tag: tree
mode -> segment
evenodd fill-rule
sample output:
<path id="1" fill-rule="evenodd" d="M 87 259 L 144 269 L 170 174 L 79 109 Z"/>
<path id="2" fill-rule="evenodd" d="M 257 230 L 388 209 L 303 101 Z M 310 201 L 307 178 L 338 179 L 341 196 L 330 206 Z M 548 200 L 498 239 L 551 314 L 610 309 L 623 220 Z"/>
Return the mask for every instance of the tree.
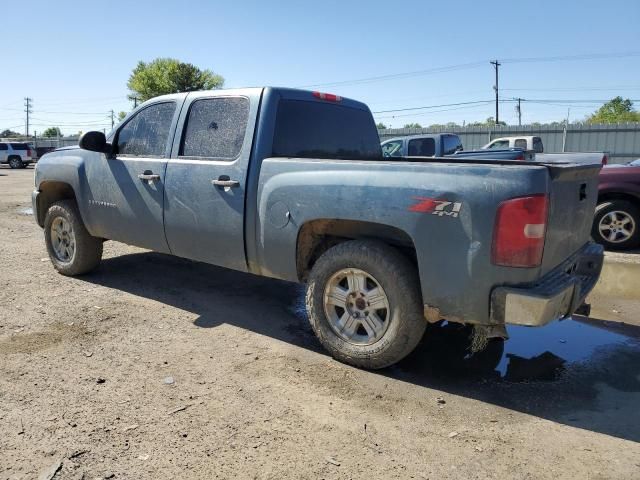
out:
<path id="1" fill-rule="evenodd" d="M 221 88 L 224 83 L 224 78 L 207 69 L 201 70 L 192 64 L 180 62 L 179 60 L 170 58 L 158 58 L 148 63 L 141 61 L 133 70 L 128 81 L 127 85 L 131 93 L 130 98 L 136 97 L 142 102 L 159 95 Z"/>
<path id="2" fill-rule="evenodd" d="M 376 124 L 377 129 L 380 130 L 384 130 L 388 128 L 384 123 L 380 122 Z"/>
<path id="3" fill-rule="evenodd" d="M 403 128 L 408 129 L 419 129 L 424 128 L 418 123 L 407 123 L 409 124 L 405 124 Z"/>
<path id="4" fill-rule="evenodd" d="M 7 138 L 13 137 L 17 137 L 21 136 L 21 134 L 17 132 L 13 131 L 9 129 L 6 129 L 0 132 L 0 137 Z"/>
<path id="5" fill-rule="evenodd" d="M 126 117 L 127 113 L 128 112 L 120 111 L 117 116 L 119 122 L 120 121 L 121 121 Z"/>
<path id="6" fill-rule="evenodd" d="M 624 99 L 620 96 L 617 96 L 602 106 L 585 120 L 589 124 L 613 123 L 632 122 L 636 122 L 640 121 L 640 112 L 633 109 L 633 102 L 629 99 Z"/>
<path id="7" fill-rule="evenodd" d="M 62 137 L 63 135 L 59 127 L 49 127 L 42 133 L 42 137 L 49 137 L 47 138 L 56 137 Z"/>
<path id="8" fill-rule="evenodd" d="M 469 123 L 468 126 L 481 126 L 486 127 L 495 126 L 496 124 L 494 117 L 493 118 L 492 116 L 487 118 L 484 122 L 477 122 Z M 506 122 L 502 121 L 499 121 L 497 125 L 506 126 Z"/>

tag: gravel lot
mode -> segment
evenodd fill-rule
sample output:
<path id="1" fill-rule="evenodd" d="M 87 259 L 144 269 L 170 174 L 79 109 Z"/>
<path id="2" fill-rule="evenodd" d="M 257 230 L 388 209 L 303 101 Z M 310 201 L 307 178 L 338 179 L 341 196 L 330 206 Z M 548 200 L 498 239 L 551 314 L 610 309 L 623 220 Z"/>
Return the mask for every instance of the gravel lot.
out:
<path id="1" fill-rule="evenodd" d="M 465 359 L 465 336 L 446 328 L 431 329 L 416 352 L 398 366 L 379 372 L 364 372 L 335 362 L 322 351 L 306 323 L 300 286 L 251 276 L 107 242 L 102 266 L 92 275 L 71 279 L 56 274 L 46 257 L 42 232 L 29 212 L 34 170 L 0 169 L 0 474 L 0 479 L 30 479 L 55 474 L 55 479 L 274 478 L 376 479 L 380 478 L 479 479 L 640 479 L 640 327 L 585 319 L 560 322 L 538 330 L 513 329 L 511 341 L 492 345 L 481 357 Z"/>

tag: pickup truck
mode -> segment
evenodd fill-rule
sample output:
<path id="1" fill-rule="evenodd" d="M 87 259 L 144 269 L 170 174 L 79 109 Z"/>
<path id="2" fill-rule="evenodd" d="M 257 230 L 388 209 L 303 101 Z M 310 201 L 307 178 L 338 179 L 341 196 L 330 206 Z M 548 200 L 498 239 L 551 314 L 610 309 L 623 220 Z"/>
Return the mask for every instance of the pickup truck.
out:
<path id="1" fill-rule="evenodd" d="M 520 148 L 513 148 L 495 149 L 490 152 L 483 150 L 464 151 L 462 143 L 458 135 L 447 133 L 443 134 L 425 134 L 394 138 L 384 141 L 381 145 L 383 156 L 387 158 L 400 157 L 438 157 L 454 155 L 460 158 L 465 158 L 503 160 L 510 160 L 533 161 L 535 157 L 532 152 L 528 152 Z"/>
<path id="2" fill-rule="evenodd" d="M 579 163 L 600 163 L 604 166 L 608 164 L 608 157 L 606 153 L 602 152 L 573 152 L 551 153 L 544 153 L 544 146 L 541 137 L 537 136 L 515 136 L 511 137 L 501 137 L 493 140 L 481 148 L 485 150 L 501 151 L 506 148 L 521 148 L 534 153 L 532 158 L 525 159 L 548 163 L 560 163 L 564 162 Z"/>
<path id="3" fill-rule="evenodd" d="M 456 158 L 383 158 L 375 122 L 367 105 L 331 94 L 269 87 L 183 93 L 157 97 L 142 104 L 109 134 L 87 131 L 77 145 L 45 154 L 37 164 L 32 198 L 35 218 L 44 231 L 45 246 L 54 268 L 63 275 L 84 275 L 100 265 L 104 240 L 108 239 L 219 266 L 283 280 L 306 283 L 306 305 L 311 326 L 324 347 L 338 360 L 360 367 L 374 369 L 389 366 L 410 353 L 422 338 L 428 322 L 450 321 L 473 325 L 478 338 L 507 338 L 505 324 L 538 326 L 573 313 L 582 303 L 600 275 L 603 247 L 590 241 L 591 221 L 596 202 L 599 165 L 560 165 Z"/>

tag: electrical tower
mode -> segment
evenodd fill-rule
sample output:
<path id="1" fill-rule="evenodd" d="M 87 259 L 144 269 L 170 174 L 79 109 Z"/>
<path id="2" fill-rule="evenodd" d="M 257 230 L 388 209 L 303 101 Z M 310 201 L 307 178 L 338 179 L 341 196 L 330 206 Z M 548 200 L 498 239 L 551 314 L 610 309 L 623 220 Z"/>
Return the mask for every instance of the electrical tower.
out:
<path id="1" fill-rule="evenodd" d="M 33 101 L 34 100 L 29 97 L 24 98 L 25 102 L 24 104 L 26 116 L 26 136 L 29 136 L 29 131 L 30 119 L 29 117 L 32 112 Z"/>
<path id="2" fill-rule="evenodd" d="M 498 72 L 500 64 L 497 59 L 495 61 L 491 61 L 490 64 L 494 65 L 495 69 L 495 83 L 494 87 L 495 93 L 495 124 L 498 125 L 499 123 L 499 72 Z"/>

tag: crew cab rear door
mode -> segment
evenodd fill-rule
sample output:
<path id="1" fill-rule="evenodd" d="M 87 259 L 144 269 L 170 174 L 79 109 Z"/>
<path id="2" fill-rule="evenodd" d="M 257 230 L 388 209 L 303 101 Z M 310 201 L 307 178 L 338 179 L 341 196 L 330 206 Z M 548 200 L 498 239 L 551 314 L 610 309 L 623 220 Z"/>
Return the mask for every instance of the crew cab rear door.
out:
<path id="1" fill-rule="evenodd" d="M 261 89 L 244 89 L 190 93 L 183 106 L 171 155 L 167 165 L 164 210 L 165 232 L 171 252 L 175 255 L 242 271 L 247 271 L 244 243 L 244 226 L 246 183 Z"/>

